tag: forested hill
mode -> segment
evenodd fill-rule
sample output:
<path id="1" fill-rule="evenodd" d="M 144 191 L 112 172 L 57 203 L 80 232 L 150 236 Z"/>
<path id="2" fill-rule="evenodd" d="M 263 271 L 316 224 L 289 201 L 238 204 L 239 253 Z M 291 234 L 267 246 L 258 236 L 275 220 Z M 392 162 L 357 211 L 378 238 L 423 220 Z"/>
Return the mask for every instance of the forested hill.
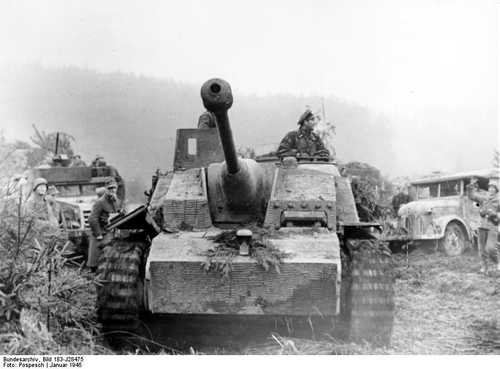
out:
<path id="1" fill-rule="evenodd" d="M 13 126 L 21 139 L 25 139 L 33 133 L 32 124 L 47 132 L 61 130 L 76 137 L 75 148 L 88 162 L 97 154 L 102 154 L 110 164 L 115 165 L 126 179 L 136 199 L 149 184 L 152 173 L 156 168 L 169 169 L 172 162 L 176 127 L 188 128 L 196 126 L 199 113 L 204 112 L 199 93 L 200 86 L 182 83 L 167 79 L 160 79 L 121 73 L 103 73 L 77 68 L 49 69 L 33 66 L 2 69 L 0 75 L 2 93 L 0 97 L 0 127 L 6 127 L 11 132 Z M 244 95 L 238 92 L 238 86 L 233 86 L 234 103 L 229 115 L 232 122 L 235 139 L 238 146 L 254 146 L 261 151 L 275 148 L 285 133 L 295 128 L 298 117 L 308 104 L 318 112 L 321 108 L 321 97 L 287 95 L 254 96 Z M 364 107 L 332 97 L 325 97 L 326 118 L 336 125 L 335 146 L 339 159 L 345 161 L 358 160 L 367 162 L 385 171 L 389 166 L 394 154 L 391 150 L 391 145 L 380 145 L 375 142 L 390 142 L 393 138 L 388 120 Z"/>

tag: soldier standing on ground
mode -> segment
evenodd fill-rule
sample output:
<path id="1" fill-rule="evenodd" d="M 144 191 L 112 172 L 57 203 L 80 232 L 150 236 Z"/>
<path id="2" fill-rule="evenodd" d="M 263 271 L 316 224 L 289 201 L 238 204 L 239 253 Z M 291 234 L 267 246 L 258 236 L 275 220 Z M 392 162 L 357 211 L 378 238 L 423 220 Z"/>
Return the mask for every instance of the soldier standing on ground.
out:
<path id="1" fill-rule="evenodd" d="M 316 124 L 315 117 L 311 110 L 307 109 L 301 116 L 298 122 L 299 128 L 298 130 L 289 132 L 282 140 L 279 146 L 277 153 L 278 157 L 293 156 L 298 158 L 305 157 L 312 157 L 312 156 L 328 158 L 330 157 L 330 153 L 325 147 L 321 139 L 313 130 Z"/>
<path id="2" fill-rule="evenodd" d="M 486 195 L 479 193 L 474 183 L 467 185 L 468 195 L 471 200 L 479 202 L 480 206 L 479 213 L 481 217 L 481 224 L 479 228 L 479 251 L 481 259 L 481 273 L 488 273 L 488 257 L 497 264 L 496 270 L 500 272 L 500 262 L 499 253 L 497 247 L 498 227 L 500 216 L 499 185 L 499 178 L 495 177 L 491 177 L 488 184 L 488 191 Z"/>
<path id="3" fill-rule="evenodd" d="M 107 231 L 106 228 L 108 224 L 110 214 L 119 212 L 119 207 L 117 193 L 118 186 L 115 180 L 111 180 L 106 183 L 106 191 L 94 204 L 88 220 L 91 231 L 87 265 L 92 271 L 96 270 L 100 253 L 103 247 L 111 242 L 113 238 L 113 234 Z"/>

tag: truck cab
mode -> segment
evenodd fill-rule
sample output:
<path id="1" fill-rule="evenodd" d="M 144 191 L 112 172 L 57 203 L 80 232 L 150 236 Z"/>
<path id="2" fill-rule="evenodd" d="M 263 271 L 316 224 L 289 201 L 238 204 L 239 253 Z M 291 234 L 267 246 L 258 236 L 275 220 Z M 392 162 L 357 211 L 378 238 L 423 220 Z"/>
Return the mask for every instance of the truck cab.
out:
<path id="1" fill-rule="evenodd" d="M 472 180 L 476 180 L 480 190 L 487 191 L 489 169 L 447 174 L 439 174 L 417 179 L 411 182 L 411 192 L 415 200 L 401 206 L 398 212 L 398 227 L 405 230 L 407 241 L 421 241 L 434 240 L 438 242 L 447 255 L 454 256 L 463 253 L 466 248 L 475 242 L 480 221 L 479 210 L 479 204 L 468 197 L 466 187 Z"/>

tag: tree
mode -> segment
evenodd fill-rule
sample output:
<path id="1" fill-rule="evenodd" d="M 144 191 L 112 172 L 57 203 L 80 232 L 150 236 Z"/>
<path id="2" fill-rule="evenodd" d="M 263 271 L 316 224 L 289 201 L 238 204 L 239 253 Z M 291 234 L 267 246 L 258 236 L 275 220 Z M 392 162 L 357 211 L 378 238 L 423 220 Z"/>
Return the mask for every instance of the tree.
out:
<path id="1" fill-rule="evenodd" d="M 342 171 L 346 173 L 351 179 L 353 193 L 359 216 L 362 221 L 372 221 L 383 216 L 387 209 L 388 197 L 388 193 L 391 193 L 392 187 L 391 183 L 384 178 L 378 169 L 368 164 L 360 162 L 349 162 L 343 166 Z"/>
<path id="2" fill-rule="evenodd" d="M 70 157 L 73 156 L 74 152 L 72 146 L 72 142 L 74 141 L 74 137 L 64 132 L 56 132 L 47 133 L 44 131 L 40 131 L 34 124 L 33 126 L 35 133 L 30 138 L 35 147 L 28 151 L 27 155 L 28 159 L 28 165 L 31 167 L 37 166 L 41 163 L 50 161 L 52 157 L 56 154 L 56 147 L 57 135 L 59 134 L 59 140 L 57 143 L 57 154 L 64 154 Z"/>
<path id="3" fill-rule="evenodd" d="M 32 142 L 42 150 L 56 154 L 56 148 L 57 134 L 59 134 L 59 138 L 57 150 L 57 154 L 65 154 L 71 157 L 74 153 L 71 143 L 74 139 L 74 137 L 64 132 L 57 132 L 47 133 L 44 131 L 39 131 L 35 125 L 32 125 L 35 131 L 35 135 L 30 138 Z"/>
<path id="4" fill-rule="evenodd" d="M 329 151 L 331 156 L 335 158 L 336 154 L 334 144 L 334 137 L 336 133 L 336 126 L 331 122 L 327 120 L 321 115 L 317 114 L 315 117 L 317 122 L 316 130 L 315 131 L 319 136 L 322 140 L 325 146 Z M 323 115 L 324 117 L 324 112 Z"/>

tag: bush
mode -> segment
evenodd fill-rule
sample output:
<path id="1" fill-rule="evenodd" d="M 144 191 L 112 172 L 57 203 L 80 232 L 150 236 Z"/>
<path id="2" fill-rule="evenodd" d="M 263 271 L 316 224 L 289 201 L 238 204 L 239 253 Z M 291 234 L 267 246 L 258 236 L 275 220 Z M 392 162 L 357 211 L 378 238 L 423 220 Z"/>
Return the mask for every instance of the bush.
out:
<path id="1" fill-rule="evenodd" d="M 0 203 L 0 281 L 0 346 L 3 354 L 77 354 L 107 352 L 103 347 L 95 343 L 95 337 L 98 330 L 95 315 L 95 284 L 92 278 L 64 256 L 69 243 L 63 231 L 23 214 L 22 195 L 17 200 L 1 198 Z"/>

